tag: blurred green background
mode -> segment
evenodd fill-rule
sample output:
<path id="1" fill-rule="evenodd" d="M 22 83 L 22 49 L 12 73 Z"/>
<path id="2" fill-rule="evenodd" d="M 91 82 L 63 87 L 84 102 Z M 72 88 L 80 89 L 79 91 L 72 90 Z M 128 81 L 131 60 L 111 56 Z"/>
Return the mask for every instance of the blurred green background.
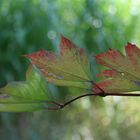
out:
<path id="1" fill-rule="evenodd" d="M 117 48 L 124 52 L 124 46 L 127 42 L 131 42 L 140 46 L 140 0 L 58 0 L 0 0 L 0 88 L 8 82 L 15 80 L 25 80 L 25 73 L 29 62 L 24 58 L 21 55 L 37 51 L 41 48 L 54 51 L 58 49 L 59 42 L 61 34 L 69 38 L 79 46 L 85 48 L 89 55 L 100 53 L 110 48 Z M 60 111 L 39 111 L 32 113 L 0 113 L 0 140 L 120 140 L 124 139 L 131 140 L 140 140 L 140 110 L 139 106 L 140 98 L 121 97 L 107 97 L 103 99 L 98 98 L 94 99 L 93 97 L 89 98 L 88 97 L 80 100 Z M 72 96 L 77 95 L 76 90 L 68 90 L 65 88 L 51 86 L 52 91 L 60 98 L 69 96 L 70 92 L 73 92 Z M 95 63 L 91 56 L 90 59 L 92 65 L 91 70 L 93 75 L 99 72 L 99 69 Z"/>

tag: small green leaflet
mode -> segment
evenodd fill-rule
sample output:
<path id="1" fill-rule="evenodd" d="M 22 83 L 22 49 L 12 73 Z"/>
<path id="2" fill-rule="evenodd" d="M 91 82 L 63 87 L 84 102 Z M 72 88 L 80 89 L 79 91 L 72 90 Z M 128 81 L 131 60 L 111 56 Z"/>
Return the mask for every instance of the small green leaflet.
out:
<path id="1" fill-rule="evenodd" d="M 106 92 L 126 92 L 139 91 L 140 89 L 140 49 L 136 46 L 132 44 L 128 43 L 125 47 L 125 49 L 126 55 L 124 55 L 120 52 L 117 50 L 113 50 L 111 49 L 106 52 L 103 53 L 96 56 L 96 59 L 98 63 L 107 67 L 111 69 L 104 70 L 101 74 L 96 75 L 104 78 L 105 79 L 96 84 Z M 98 88 L 94 91 L 99 92 Z"/>
<path id="2" fill-rule="evenodd" d="M 31 66 L 30 66 L 27 71 L 26 76 L 26 81 L 13 82 L 9 83 L 4 87 L 0 89 L 0 111 L 7 112 L 15 112 L 32 111 L 44 109 L 48 107 L 51 99 L 52 99 L 49 92 L 48 93 L 47 83 L 45 79 L 42 76 L 36 69 Z"/>
<path id="3" fill-rule="evenodd" d="M 48 81 L 57 85 L 64 86 L 70 86 L 88 89 L 90 86 L 90 69 L 88 59 L 86 54 L 82 48 L 79 48 L 68 39 L 62 36 L 61 39 L 61 41 L 59 46 L 60 50 L 60 52 L 61 53 L 57 54 L 43 50 L 43 49 L 38 52 L 26 55 L 24 56 L 30 59 L 31 63 L 38 67 L 47 79 Z"/>

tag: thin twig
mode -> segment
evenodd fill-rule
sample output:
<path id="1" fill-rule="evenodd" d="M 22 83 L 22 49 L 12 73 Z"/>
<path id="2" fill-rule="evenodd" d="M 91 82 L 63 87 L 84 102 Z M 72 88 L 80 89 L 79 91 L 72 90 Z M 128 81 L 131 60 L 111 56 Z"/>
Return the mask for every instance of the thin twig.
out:
<path id="1" fill-rule="evenodd" d="M 61 107 L 56 110 L 61 109 L 65 107 L 75 101 L 81 98 L 83 98 L 89 96 L 97 96 L 101 97 L 112 96 L 127 96 L 131 97 L 129 96 L 134 97 L 140 97 L 140 94 L 132 93 L 108 93 L 102 92 L 104 93 L 100 92 L 102 93 L 97 93 L 85 94 L 77 97 L 68 101 L 63 104 L 62 104 L 59 106 Z"/>
<path id="2" fill-rule="evenodd" d="M 131 97 L 129 96 L 134 97 L 140 97 L 140 92 L 139 94 L 135 93 L 106 93 L 103 95 L 108 96 L 128 96 Z"/>
<path id="3" fill-rule="evenodd" d="M 47 108 L 50 110 L 57 110 L 62 109 L 75 101 L 81 98 L 83 98 L 88 96 L 92 96 L 96 97 L 94 96 L 98 97 L 97 96 L 101 97 L 112 96 L 126 96 L 131 97 L 129 96 L 134 97 L 140 97 L 140 94 L 132 93 L 107 93 L 101 88 L 100 87 L 100 86 L 93 81 L 90 81 L 92 84 L 100 90 L 100 93 L 93 93 L 81 95 L 70 100 L 62 104 L 61 104 L 54 102 L 53 103 L 59 107 L 53 108 Z"/>

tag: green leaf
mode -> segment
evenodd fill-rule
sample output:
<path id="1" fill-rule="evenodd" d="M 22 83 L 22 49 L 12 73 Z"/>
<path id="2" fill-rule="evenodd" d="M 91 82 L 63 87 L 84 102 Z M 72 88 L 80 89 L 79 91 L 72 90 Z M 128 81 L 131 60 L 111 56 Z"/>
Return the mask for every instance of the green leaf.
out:
<path id="1" fill-rule="evenodd" d="M 42 50 L 39 51 L 25 56 L 31 60 L 31 63 L 37 66 L 45 76 L 49 82 L 51 82 L 57 85 L 66 86 L 72 86 L 82 88 L 89 88 L 90 84 L 90 71 L 88 59 L 86 54 L 82 48 L 79 48 L 69 40 L 62 36 L 61 38 L 60 49 L 60 54 L 54 54 L 54 53 Z"/>
<path id="2" fill-rule="evenodd" d="M 27 111 L 32 111 L 41 109 L 45 109 L 48 106 L 49 102 L 52 98 L 49 93 L 48 91 L 47 84 L 46 80 L 41 75 L 36 69 L 31 66 L 30 66 L 26 74 L 26 81 L 13 82 L 9 83 L 4 87 L 0 89 L 0 93 L 3 93 L 1 94 L 0 95 L 0 111 L 14 111 L 18 112 Z"/>
<path id="3" fill-rule="evenodd" d="M 13 104 L 0 104 L 0 111 L 3 112 L 30 112 L 39 110 L 43 109 L 47 108 L 43 106 L 45 105 L 37 104 L 15 104 L 17 105 Z"/>

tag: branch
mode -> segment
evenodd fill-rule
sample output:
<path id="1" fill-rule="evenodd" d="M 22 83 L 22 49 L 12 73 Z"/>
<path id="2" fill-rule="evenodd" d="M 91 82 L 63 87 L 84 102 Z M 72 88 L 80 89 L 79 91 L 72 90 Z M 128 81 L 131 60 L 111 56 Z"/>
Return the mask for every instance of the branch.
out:
<path id="1" fill-rule="evenodd" d="M 62 109 L 75 101 L 82 98 L 89 96 L 97 96 L 101 97 L 112 96 L 121 96 L 136 97 L 140 97 L 140 94 L 132 93 L 110 93 L 100 92 L 102 93 L 97 93 L 85 94 L 77 97 L 66 102 L 62 104 L 57 103 L 56 105 L 59 107 L 53 108 L 48 108 L 48 110 L 58 110 Z"/>

